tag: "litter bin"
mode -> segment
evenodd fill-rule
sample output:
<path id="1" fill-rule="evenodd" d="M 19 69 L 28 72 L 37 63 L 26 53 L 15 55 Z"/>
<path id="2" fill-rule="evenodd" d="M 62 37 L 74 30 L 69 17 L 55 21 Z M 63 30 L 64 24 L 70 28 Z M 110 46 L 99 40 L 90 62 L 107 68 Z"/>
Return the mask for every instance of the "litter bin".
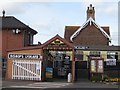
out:
<path id="1" fill-rule="evenodd" d="M 67 82 L 70 82 L 68 83 L 72 82 L 72 77 L 71 73 L 68 73 L 68 78 Z"/>

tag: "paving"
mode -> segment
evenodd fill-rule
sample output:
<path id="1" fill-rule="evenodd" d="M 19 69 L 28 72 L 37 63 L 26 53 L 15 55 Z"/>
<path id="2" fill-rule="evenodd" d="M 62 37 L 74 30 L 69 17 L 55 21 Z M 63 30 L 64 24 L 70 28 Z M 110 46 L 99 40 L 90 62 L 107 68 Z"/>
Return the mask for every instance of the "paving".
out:
<path id="1" fill-rule="evenodd" d="M 64 80 L 62 82 L 62 80 L 50 82 L 43 82 L 27 81 L 13 81 L 15 80 L 9 81 L 5 81 L 5 79 L 2 83 L 2 90 L 12 89 L 13 90 L 35 90 L 33 89 L 38 90 L 68 90 L 66 89 L 71 90 L 80 90 L 78 89 L 83 90 L 89 90 L 87 89 L 92 90 L 97 90 L 95 89 L 100 90 L 120 90 L 120 85 L 115 83 L 108 83 L 98 82 L 82 81 L 78 81 L 74 83 L 68 83 L 68 82 Z"/>

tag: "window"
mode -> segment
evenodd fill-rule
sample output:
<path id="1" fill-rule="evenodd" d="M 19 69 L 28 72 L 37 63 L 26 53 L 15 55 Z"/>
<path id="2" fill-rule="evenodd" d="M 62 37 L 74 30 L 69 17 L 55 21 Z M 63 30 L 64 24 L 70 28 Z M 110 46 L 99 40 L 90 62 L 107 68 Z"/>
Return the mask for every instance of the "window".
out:
<path id="1" fill-rule="evenodd" d="M 6 69 L 6 60 L 4 59 L 2 59 L 2 68 L 5 69 Z"/>
<path id="2" fill-rule="evenodd" d="M 107 54 L 107 59 L 116 59 L 117 61 L 118 57 L 118 53 L 116 52 L 108 51 Z"/>
<path id="3" fill-rule="evenodd" d="M 33 35 L 31 34 L 29 34 L 29 44 L 32 45 L 33 43 Z"/>
<path id="4" fill-rule="evenodd" d="M 30 44 L 33 44 L 33 35 L 30 35 Z"/>
<path id="5" fill-rule="evenodd" d="M 91 56 L 94 57 L 100 57 L 101 53 L 100 55 L 100 51 L 90 51 L 90 58 Z"/>
<path id="6" fill-rule="evenodd" d="M 78 60 L 83 60 L 83 51 L 77 50 L 76 49 L 75 55 L 75 59 Z"/>

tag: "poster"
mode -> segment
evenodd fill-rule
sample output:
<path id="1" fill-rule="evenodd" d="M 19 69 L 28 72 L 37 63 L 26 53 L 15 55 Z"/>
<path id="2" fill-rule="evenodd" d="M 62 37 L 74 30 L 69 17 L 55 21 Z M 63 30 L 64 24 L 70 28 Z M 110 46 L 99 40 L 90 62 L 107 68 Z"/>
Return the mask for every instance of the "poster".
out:
<path id="1" fill-rule="evenodd" d="M 97 72 L 99 73 L 103 73 L 103 60 L 98 60 L 98 65 Z"/>
<path id="2" fill-rule="evenodd" d="M 103 67 L 104 69 L 103 64 L 103 60 L 91 60 L 91 72 L 94 73 L 103 73 Z"/>
<path id="3" fill-rule="evenodd" d="M 96 72 L 96 64 L 95 60 L 91 60 L 91 72 Z"/>
<path id="4" fill-rule="evenodd" d="M 52 79 L 53 77 L 53 68 L 51 68 L 47 67 L 46 70 L 46 79 Z"/>

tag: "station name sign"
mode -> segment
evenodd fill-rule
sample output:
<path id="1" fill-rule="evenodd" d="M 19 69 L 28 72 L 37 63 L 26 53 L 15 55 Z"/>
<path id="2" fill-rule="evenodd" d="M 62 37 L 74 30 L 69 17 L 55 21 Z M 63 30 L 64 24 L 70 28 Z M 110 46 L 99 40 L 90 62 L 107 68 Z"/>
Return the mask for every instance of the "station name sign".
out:
<path id="1" fill-rule="evenodd" d="M 10 54 L 9 53 L 8 58 L 15 58 L 28 59 L 40 59 L 42 57 L 40 55 L 36 55 L 26 54 Z"/>

